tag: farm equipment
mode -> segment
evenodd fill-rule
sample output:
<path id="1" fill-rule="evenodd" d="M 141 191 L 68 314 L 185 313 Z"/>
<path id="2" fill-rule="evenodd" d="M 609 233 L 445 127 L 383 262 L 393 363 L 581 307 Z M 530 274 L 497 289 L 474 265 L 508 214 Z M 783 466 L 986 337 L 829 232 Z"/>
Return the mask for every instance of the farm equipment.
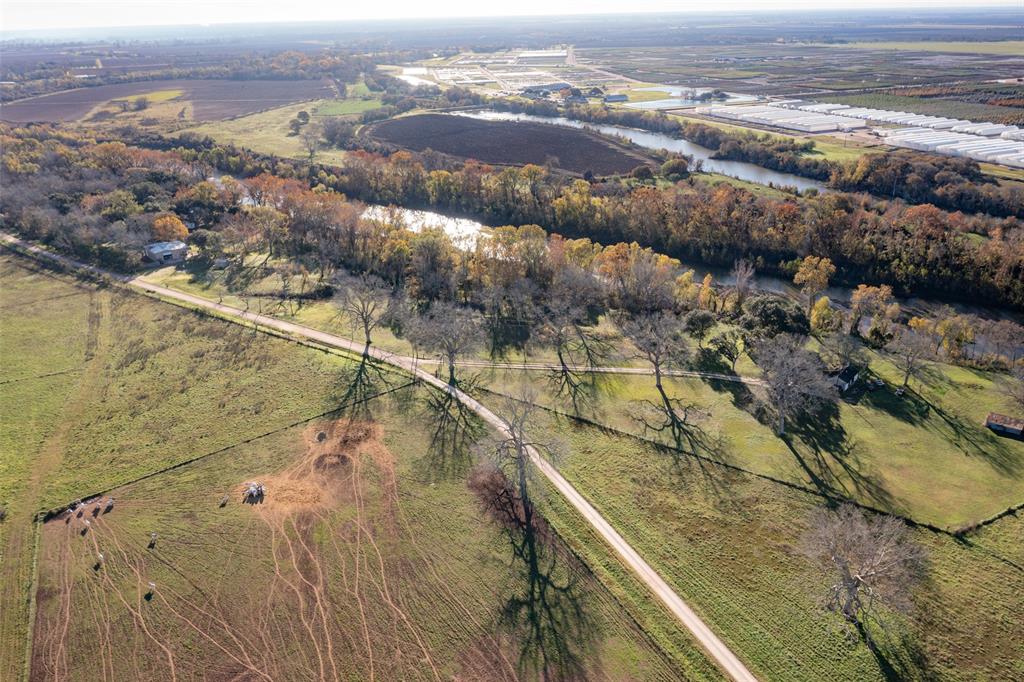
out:
<path id="1" fill-rule="evenodd" d="M 243 502 L 251 504 L 261 503 L 265 496 L 266 490 L 264 484 L 257 482 L 248 482 L 246 485 L 243 495 Z"/>

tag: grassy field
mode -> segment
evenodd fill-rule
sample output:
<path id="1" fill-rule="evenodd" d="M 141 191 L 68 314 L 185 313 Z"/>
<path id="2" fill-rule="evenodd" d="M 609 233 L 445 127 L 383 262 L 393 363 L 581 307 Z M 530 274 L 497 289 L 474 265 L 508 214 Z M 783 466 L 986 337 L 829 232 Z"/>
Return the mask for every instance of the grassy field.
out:
<path id="1" fill-rule="evenodd" d="M 672 97 L 667 90 L 654 91 L 643 89 L 631 89 L 624 93 L 628 96 L 630 102 L 643 102 L 660 100 Z"/>
<path id="2" fill-rule="evenodd" d="M 914 393 L 900 399 L 892 390 L 901 380 L 895 368 L 880 354 L 868 352 L 872 372 L 889 382 L 886 388 L 862 394 L 854 401 L 842 401 L 827 421 L 797 427 L 789 444 L 775 437 L 758 412 L 758 387 L 737 392 L 735 384 L 680 379 L 675 386 L 681 396 L 694 401 L 711 413 L 704 427 L 724 441 L 716 456 L 761 473 L 844 496 L 907 515 L 924 522 L 953 527 L 987 518 L 1024 499 L 1024 444 L 996 437 L 981 425 L 988 411 L 1005 411 L 1010 408 L 996 387 L 995 375 L 936 363 L 922 381 L 913 382 Z M 629 414 L 628 401 L 654 398 L 653 382 L 643 377 L 619 377 L 602 381 L 591 418 L 640 434 L 640 427 Z M 224 273 L 207 273 L 196 280 L 181 270 L 163 269 L 152 274 L 151 280 L 201 296 L 224 297 L 224 302 L 252 309 L 273 304 L 251 295 L 278 287 L 273 276 L 251 286 L 246 297 L 231 296 L 225 288 Z M 353 330 L 329 302 L 314 302 L 286 314 L 278 309 L 274 314 L 317 328 L 355 337 Z M 375 345 L 392 351 L 411 355 L 411 347 L 382 328 L 375 333 Z M 499 389 L 520 373 L 512 370 L 488 377 L 488 384 Z M 741 375 L 756 376 L 758 369 L 745 356 L 736 369 Z M 533 362 L 552 358 L 544 348 L 530 351 Z M 633 364 L 625 347 L 614 364 Z M 516 353 L 506 359 L 514 363 L 522 358 Z M 483 351 L 477 359 L 488 359 Z"/>
<path id="3" fill-rule="evenodd" d="M 787 439 L 776 438 L 767 417 L 761 412 L 761 387 L 711 380 L 671 379 L 669 394 L 693 405 L 704 417 L 697 422 L 702 442 L 699 454 L 758 474 L 790 482 L 812 492 L 851 499 L 938 526 L 954 528 L 992 516 L 1024 500 L 1024 443 L 996 437 L 982 425 L 988 411 L 1005 411 L 1010 408 L 995 386 L 993 376 L 950 366 L 938 366 L 905 397 L 896 397 L 891 384 L 899 384 L 896 369 L 880 358 L 872 362 L 872 369 L 890 385 L 840 402 L 832 412 L 791 426 Z M 589 405 L 579 411 L 587 419 L 670 446 L 680 446 L 669 432 L 645 428 L 636 415 L 641 401 L 658 401 L 653 380 L 647 376 L 602 377 L 594 386 Z M 489 387 L 500 392 L 524 379 L 520 370 L 489 370 L 481 375 Z M 569 404 L 543 391 L 539 399 L 543 405 L 571 412 Z M 531 373 L 528 380 L 544 384 L 543 374 Z"/>
<path id="4" fill-rule="evenodd" d="M 706 184 L 715 185 L 722 182 L 747 190 L 756 195 L 779 199 L 790 197 L 791 195 L 778 189 L 761 184 L 747 181 L 718 173 L 706 172 L 692 174 L 697 180 Z"/>
<path id="5" fill-rule="evenodd" d="M 319 676 L 353 678 L 531 679 L 547 674 L 585 679 L 720 679 L 719 674 L 571 510 L 561 508 L 553 526 L 513 527 L 481 511 L 493 501 L 469 474 L 480 453 L 472 444 L 486 433 L 473 419 L 457 428 L 427 390 L 407 387 L 405 377 L 131 294 L 80 286 L 5 257 L 0 263 L 0 277 L 5 293 L 1 330 L 6 384 L 0 403 L 5 451 L 0 492 L 15 513 L 3 525 L 2 679 L 21 679 L 33 596 L 37 594 L 30 678 L 185 679 L 232 677 L 295 679 Z M 101 490 L 117 504 L 108 512 L 89 503 L 81 516 L 65 513 L 42 525 L 37 556 L 34 513 Z M 258 506 L 239 502 L 245 480 L 265 481 L 269 496 Z M 44 359 L 35 350 L 41 339 L 51 351 Z M 38 377 L 47 368 L 64 373 Z"/>
<path id="6" fill-rule="evenodd" d="M 244 147 L 258 152 L 296 159 L 307 159 L 307 153 L 299 136 L 290 134 L 289 122 L 300 111 L 315 112 L 318 108 L 340 106 L 350 101 L 362 104 L 362 100 L 346 100 L 342 102 L 331 100 L 318 101 L 289 105 L 250 115 L 229 120 L 213 122 L 186 129 L 187 132 L 210 136 L 218 142 Z M 344 152 L 336 149 L 324 149 L 318 153 L 318 160 L 328 163 L 339 163 L 344 157 Z"/>
<path id="7" fill-rule="evenodd" d="M 957 53 L 971 54 L 1024 55 L 1024 41 L 993 41 L 989 42 L 979 41 L 913 41 L 911 42 L 854 42 L 831 45 L 837 48 L 854 48 L 859 49 Z"/>
<path id="8" fill-rule="evenodd" d="M 482 520 L 465 481 L 470 441 L 427 427 L 445 423 L 435 405 L 404 390 L 370 404 L 377 425 L 358 444 L 345 436 L 356 415 L 282 428 L 240 443 L 189 466 L 114 490 L 117 506 L 82 536 L 80 519 L 58 519 L 44 527 L 34 670 L 39 679 L 73 669 L 127 670 L 119 652 L 149 650 L 135 676 L 164 675 L 172 659 L 182 673 L 195 674 L 192 661 L 214 660 L 216 674 L 316 675 L 328 649 L 344 652 L 341 675 L 365 676 L 371 663 L 379 676 L 479 676 L 480 667 L 522 675 L 537 664 L 536 649 L 518 647 L 516 637 L 567 638 L 557 665 L 593 664 L 580 674 L 617 679 L 707 678 L 717 675 L 563 500 L 540 485 L 536 499 L 564 545 L 538 546 Z M 979 423 L 987 409 L 1002 408 L 990 375 L 937 364 L 906 398 L 897 398 L 888 387 L 843 404 L 824 421 L 792 426 L 788 445 L 762 424 L 748 392 L 760 389 L 722 382 L 674 379 L 670 392 L 710 411 L 701 422 L 705 455 L 733 466 L 700 460 L 661 445 L 630 416 L 634 400 L 653 397 L 653 382 L 647 377 L 612 377 L 602 382 L 584 416 L 621 434 L 543 411 L 535 426 L 539 438 L 559 443 L 557 465 L 764 680 L 1011 679 L 1023 671 L 1015 645 L 1020 638 L 1024 523 L 1012 515 L 959 541 L 944 533 L 914 531 L 931 554 L 931 577 L 917 596 L 920 611 L 880 633 L 878 654 L 847 639 L 835 618 L 819 609 L 820 577 L 798 550 L 809 512 L 828 494 L 846 495 L 944 526 L 976 520 L 1020 501 L 1024 445 L 992 437 Z M 486 386 L 507 394 L 524 379 L 544 388 L 544 374 L 510 371 L 479 373 Z M 192 282 L 183 271 L 161 270 L 153 278 L 209 297 L 223 292 L 223 282 Z M 242 481 L 264 479 L 280 496 L 254 508 L 236 503 Z M 303 307 L 296 320 L 345 332 L 327 303 Z M 326 453 L 316 435 L 321 431 L 345 444 L 339 470 L 314 466 Z M 533 614 L 538 604 L 554 621 L 527 632 L 509 613 Z M 553 571 L 520 571 L 521 548 L 533 546 Z M 892 384 L 897 370 L 872 354 L 871 369 Z M 519 599 L 497 604 L 494 594 L 552 596 L 552 603 Z M 334 397 L 354 394 L 343 386 L 353 372 L 338 371 Z M 290 381 L 308 388 L 307 369 L 290 367 Z M 90 631 L 89 646 L 58 634 Z M 566 410 L 566 405 L 541 391 L 540 404 Z M 483 391 L 481 399 L 499 409 L 505 399 Z M 266 644 L 259 634 L 269 622 L 279 623 Z M 144 370 L 167 374 L 169 365 L 156 360 Z M 150 531 L 161 533 L 156 549 L 146 549 Z M 160 451 L 144 446 L 138 451 L 158 462 Z M 230 626 L 256 612 L 251 628 Z M 174 327 L 164 337 L 196 336 Z M 757 370 L 744 360 L 738 371 L 749 376 Z M 401 341 L 381 335 L 382 343 L 400 349 Z M 13 277 L 15 292 L 31 289 Z"/>
<path id="9" fill-rule="evenodd" d="M 3 551 L 0 573 L 0 643 L 3 679 L 17 679 L 23 653 L 34 550 L 34 514 L 109 487 L 330 409 L 337 404 L 337 377 L 346 364 L 341 359 L 198 316 L 135 296 L 83 286 L 28 267 L 22 261 L 6 257 L 0 260 L 0 284 L 5 292 L 0 310 L 0 348 L 4 359 L 0 441 L 6 456 L 0 459 L 0 501 L 10 512 L 0 529 Z M 308 377 L 300 387 L 292 381 L 295 375 Z"/>
<path id="10" fill-rule="evenodd" d="M 0 322 L 0 411 L 0 502 L 8 516 L 0 525 L 0 679 L 17 680 L 22 674 L 26 649 L 36 533 L 33 517 L 47 476 L 55 472 L 60 462 L 59 443 L 63 433 L 55 425 L 86 388 L 82 369 L 87 361 L 88 343 L 97 332 L 89 317 L 94 297 L 93 292 L 71 286 L 34 270 L 25 269 L 5 256 L 0 259 Z"/>
<path id="11" fill-rule="evenodd" d="M 381 106 L 381 100 L 378 98 L 357 98 L 351 97 L 341 100 L 332 100 L 324 101 L 316 105 L 312 112 L 313 116 L 323 117 L 330 116 L 340 116 L 345 115 L 358 114 Z"/>
<path id="12" fill-rule="evenodd" d="M 167 89 L 141 93 L 135 96 L 118 99 L 112 101 L 119 102 L 131 102 L 140 98 L 145 98 L 150 104 L 166 102 L 181 97 L 184 91 L 180 89 Z"/>
<path id="13" fill-rule="evenodd" d="M 821 502 L 815 496 L 760 478 L 680 456 L 640 440 L 542 413 L 535 424 L 536 438 L 561 443 L 560 469 L 725 639 L 762 680 L 870 680 L 893 679 L 1014 680 L 1024 671 L 1018 645 L 1024 634 L 1024 622 L 1016 616 L 1023 603 L 1024 520 L 1010 516 L 964 541 L 922 530 L 913 535 L 931 554 L 930 578 L 915 595 L 918 611 L 909 619 L 894 617 L 888 632 L 878 632 L 880 653 L 845 638 L 837 618 L 819 608 L 823 579 L 799 549 L 810 511 Z M 501 404 L 493 395 L 484 401 Z"/>

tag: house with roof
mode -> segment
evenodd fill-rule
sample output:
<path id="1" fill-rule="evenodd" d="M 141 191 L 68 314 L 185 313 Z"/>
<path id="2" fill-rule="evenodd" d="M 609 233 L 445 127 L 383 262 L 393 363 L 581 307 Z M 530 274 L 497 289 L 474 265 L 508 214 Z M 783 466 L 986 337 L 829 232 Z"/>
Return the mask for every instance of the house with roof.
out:
<path id="1" fill-rule="evenodd" d="M 176 241 L 157 242 L 146 245 L 143 250 L 143 255 L 145 259 L 158 264 L 173 264 L 183 262 L 187 254 L 187 246 L 183 241 L 174 240 Z"/>
<path id="2" fill-rule="evenodd" d="M 859 376 L 859 370 L 852 365 L 847 365 L 833 377 L 834 385 L 842 392 L 846 392 L 857 380 Z"/>
<path id="3" fill-rule="evenodd" d="M 985 424 L 990 430 L 1001 435 L 1005 435 L 1017 438 L 1024 438 L 1024 419 L 1009 416 L 996 413 L 989 413 L 986 419 Z"/>

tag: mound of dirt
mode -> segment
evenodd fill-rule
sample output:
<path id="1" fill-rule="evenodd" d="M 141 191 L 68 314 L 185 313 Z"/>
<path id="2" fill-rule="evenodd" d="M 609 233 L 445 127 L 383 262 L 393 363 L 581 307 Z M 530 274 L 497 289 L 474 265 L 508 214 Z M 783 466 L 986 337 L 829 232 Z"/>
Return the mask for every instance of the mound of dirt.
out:
<path id="1" fill-rule="evenodd" d="M 303 435 L 307 450 L 290 467 L 278 473 L 256 476 L 238 485 L 236 492 L 239 499 L 243 496 L 249 481 L 261 482 L 265 487 L 266 495 L 252 507 L 263 513 L 288 514 L 334 506 L 350 498 L 352 494 L 352 466 L 366 453 L 376 463 L 384 449 L 379 426 L 365 422 L 355 422 L 344 419 L 310 426 Z"/>

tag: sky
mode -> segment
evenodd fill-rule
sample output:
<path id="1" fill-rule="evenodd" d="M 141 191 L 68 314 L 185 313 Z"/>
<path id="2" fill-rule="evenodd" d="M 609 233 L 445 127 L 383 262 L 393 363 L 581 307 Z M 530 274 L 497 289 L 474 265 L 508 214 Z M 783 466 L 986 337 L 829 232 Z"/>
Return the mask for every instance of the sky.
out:
<path id="1" fill-rule="evenodd" d="M 715 0 L 711 4 L 705 0 L 521 0 L 487 3 L 476 0 L 377 0 L 373 2 L 358 2 L 351 0 L 303 0 L 290 2 L 279 0 L 0 0 L 0 31 L 131 26 L 349 20 L 376 19 L 507 16 L 686 11 L 876 9 L 954 7 L 975 8 L 979 6 L 1021 7 L 1022 0 L 851 0 Z"/>

